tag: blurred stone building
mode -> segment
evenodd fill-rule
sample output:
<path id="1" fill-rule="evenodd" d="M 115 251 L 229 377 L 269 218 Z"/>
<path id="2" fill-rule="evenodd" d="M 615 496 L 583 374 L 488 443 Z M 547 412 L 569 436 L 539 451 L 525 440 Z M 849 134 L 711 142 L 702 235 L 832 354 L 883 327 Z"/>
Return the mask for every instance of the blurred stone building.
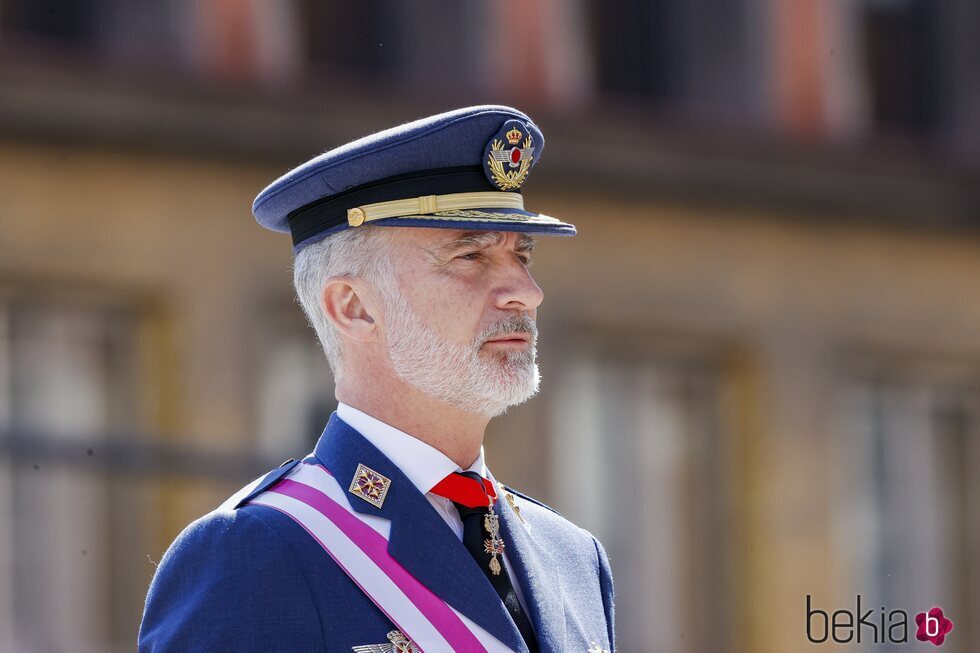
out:
<path id="1" fill-rule="evenodd" d="M 131 651 L 153 565 L 179 530 L 262 470 L 309 450 L 334 405 L 329 372 L 292 298 L 289 238 L 262 231 L 250 216 L 250 201 L 268 181 L 317 152 L 391 124 L 467 104 L 508 102 L 531 112 L 548 138 L 547 154 L 524 191 L 530 205 L 579 226 L 576 239 L 540 239 L 533 271 L 546 295 L 540 314 L 543 394 L 490 425 L 487 455 L 497 477 L 546 501 L 603 539 L 616 573 L 619 644 L 622 651 L 776 653 L 807 650 L 805 599 L 824 610 L 853 609 L 856 593 L 870 606 L 918 612 L 940 604 L 956 625 L 945 650 L 964 653 L 980 646 L 980 265 L 980 10 L 972 0 L 571 0 L 432 2 L 0 0 L 0 652 Z"/>

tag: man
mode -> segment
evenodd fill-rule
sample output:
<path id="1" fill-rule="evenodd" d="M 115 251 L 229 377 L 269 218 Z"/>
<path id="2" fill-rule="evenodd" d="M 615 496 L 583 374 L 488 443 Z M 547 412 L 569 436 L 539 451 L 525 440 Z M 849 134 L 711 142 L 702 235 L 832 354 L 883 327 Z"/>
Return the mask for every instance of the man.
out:
<path id="1" fill-rule="evenodd" d="M 534 395 L 538 389 L 535 316 L 543 295 L 527 269 L 536 234 L 575 235 L 574 226 L 525 210 L 519 189 L 542 154 L 544 138 L 527 115 L 506 107 L 488 106 L 457 110 L 381 132 L 323 154 L 275 181 L 256 198 L 253 209 L 261 225 L 293 235 L 296 291 L 333 370 L 339 406 L 312 453 L 259 479 L 184 531 L 165 554 L 148 593 L 139 644 L 143 653 L 207 651 L 516 651 L 613 651 L 612 576 L 601 544 L 545 506 L 497 482 L 484 464 L 482 442 L 488 420 Z"/>

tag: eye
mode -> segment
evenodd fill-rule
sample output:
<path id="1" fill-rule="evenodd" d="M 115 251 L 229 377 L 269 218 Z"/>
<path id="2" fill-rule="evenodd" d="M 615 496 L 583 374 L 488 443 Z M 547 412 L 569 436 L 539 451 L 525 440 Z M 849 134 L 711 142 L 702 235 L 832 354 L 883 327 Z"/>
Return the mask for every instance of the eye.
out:
<path id="1" fill-rule="evenodd" d="M 481 256 L 481 252 L 469 252 L 455 257 L 456 259 L 470 261 L 478 260 Z"/>
<path id="2" fill-rule="evenodd" d="M 524 266 L 529 267 L 531 266 L 531 256 L 524 254 L 518 254 L 518 258 Z"/>

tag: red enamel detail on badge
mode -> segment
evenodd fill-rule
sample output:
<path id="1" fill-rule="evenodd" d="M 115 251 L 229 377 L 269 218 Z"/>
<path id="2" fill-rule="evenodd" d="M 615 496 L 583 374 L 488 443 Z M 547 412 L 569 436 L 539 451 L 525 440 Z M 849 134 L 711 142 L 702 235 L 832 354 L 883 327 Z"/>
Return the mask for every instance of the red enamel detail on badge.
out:
<path id="1" fill-rule="evenodd" d="M 511 161 L 515 164 L 519 162 L 521 158 L 521 152 L 520 148 L 513 148 L 510 155 Z"/>

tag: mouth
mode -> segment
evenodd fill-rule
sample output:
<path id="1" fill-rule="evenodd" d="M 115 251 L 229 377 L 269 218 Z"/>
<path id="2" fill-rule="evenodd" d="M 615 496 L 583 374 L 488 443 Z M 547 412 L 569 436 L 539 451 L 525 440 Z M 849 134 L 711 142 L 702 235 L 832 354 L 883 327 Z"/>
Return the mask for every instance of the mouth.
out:
<path id="1" fill-rule="evenodd" d="M 520 333 L 514 333 L 487 340 L 485 344 L 501 345 L 508 346 L 522 346 L 526 345 L 530 342 L 531 338 L 530 334 Z"/>

